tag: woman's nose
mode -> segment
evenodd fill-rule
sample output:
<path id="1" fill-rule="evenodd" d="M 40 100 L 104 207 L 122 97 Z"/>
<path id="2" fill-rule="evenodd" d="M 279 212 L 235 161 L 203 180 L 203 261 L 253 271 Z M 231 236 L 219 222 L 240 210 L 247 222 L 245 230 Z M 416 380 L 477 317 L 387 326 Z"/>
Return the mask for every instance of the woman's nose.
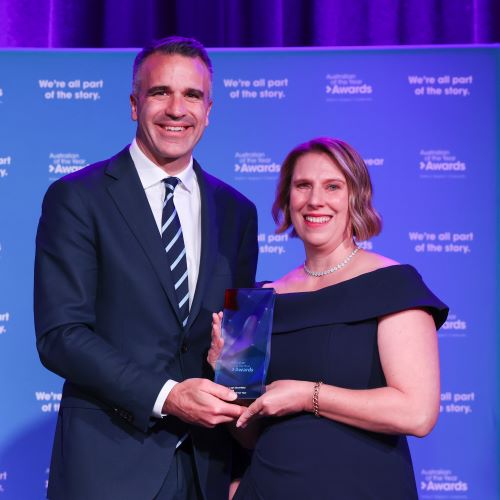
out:
<path id="1" fill-rule="evenodd" d="M 309 200 L 308 200 L 310 205 L 317 206 L 322 206 L 324 203 L 324 195 L 323 190 L 319 187 L 313 187 L 310 192 Z"/>

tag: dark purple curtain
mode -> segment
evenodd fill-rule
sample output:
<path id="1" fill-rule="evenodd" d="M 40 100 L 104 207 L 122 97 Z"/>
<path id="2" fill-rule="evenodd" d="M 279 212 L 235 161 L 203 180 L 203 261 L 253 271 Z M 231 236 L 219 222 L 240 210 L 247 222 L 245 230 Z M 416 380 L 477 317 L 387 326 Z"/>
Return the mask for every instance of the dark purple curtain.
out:
<path id="1" fill-rule="evenodd" d="M 176 34 L 196 37 L 208 47 L 355 46 L 364 45 L 403 45 L 496 43 L 500 41 L 500 2 L 496 0 L 0 0 L 0 47 L 140 47 L 151 39 Z"/>

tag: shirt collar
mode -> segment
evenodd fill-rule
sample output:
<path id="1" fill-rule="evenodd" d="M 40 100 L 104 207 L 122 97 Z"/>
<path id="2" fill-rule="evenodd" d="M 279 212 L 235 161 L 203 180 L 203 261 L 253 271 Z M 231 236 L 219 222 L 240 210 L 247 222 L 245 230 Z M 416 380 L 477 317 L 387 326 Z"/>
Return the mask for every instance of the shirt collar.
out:
<path id="1" fill-rule="evenodd" d="M 146 156 L 139 147 L 135 138 L 134 138 L 130 146 L 129 151 L 139 176 L 142 185 L 145 190 L 169 177 L 167 173 L 159 167 Z M 179 178 L 183 186 L 191 193 L 196 177 L 193 166 L 193 159 L 191 155 L 188 165 L 179 173 L 175 177 Z"/>

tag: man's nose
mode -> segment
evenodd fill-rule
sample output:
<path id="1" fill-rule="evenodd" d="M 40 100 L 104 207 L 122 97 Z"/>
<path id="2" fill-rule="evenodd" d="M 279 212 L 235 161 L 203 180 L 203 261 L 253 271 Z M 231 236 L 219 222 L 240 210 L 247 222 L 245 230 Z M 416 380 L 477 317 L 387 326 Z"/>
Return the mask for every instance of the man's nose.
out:
<path id="1" fill-rule="evenodd" d="M 176 94 L 172 94 L 168 100 L 167 105 L 165 111 L 168 115 L 176 118 L 181 117 L 185 115 L 185 105 L 184 100 L 182 96 Z"/>

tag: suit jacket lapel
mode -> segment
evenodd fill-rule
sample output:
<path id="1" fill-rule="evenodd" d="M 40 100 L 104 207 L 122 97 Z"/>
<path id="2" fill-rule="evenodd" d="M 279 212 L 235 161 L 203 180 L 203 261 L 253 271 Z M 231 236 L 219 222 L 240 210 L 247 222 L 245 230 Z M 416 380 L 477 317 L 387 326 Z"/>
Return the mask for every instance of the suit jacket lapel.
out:
<path id="1" fill-rule="evenodd" d="M 201 203 L 201 250 L 199 271 L 196 289 L 190 312 L 186 330 L 192 325 L 198 314 L 210 280 L 210 274 L 214 268 L 217 250 L 218 232 L 215 203 L 215 193 L 217 186 L 210 177 L 205 174 L 195 159 L 193 166 L 195 171 L 200 189 Z"/>
<path id="2" fill-rule="evenodd" d="M 106 174 L 114 179 L 108 186 L 108 190 L 119 210 L 147 256 L 156 272 L 176 315 L 180 325 L 183 325 L 179 313 L 174 286 L 168 268 L 167 260 L 159 232 L 135 167 L 127 148 L 111 159 L 106 170 Z"/>

